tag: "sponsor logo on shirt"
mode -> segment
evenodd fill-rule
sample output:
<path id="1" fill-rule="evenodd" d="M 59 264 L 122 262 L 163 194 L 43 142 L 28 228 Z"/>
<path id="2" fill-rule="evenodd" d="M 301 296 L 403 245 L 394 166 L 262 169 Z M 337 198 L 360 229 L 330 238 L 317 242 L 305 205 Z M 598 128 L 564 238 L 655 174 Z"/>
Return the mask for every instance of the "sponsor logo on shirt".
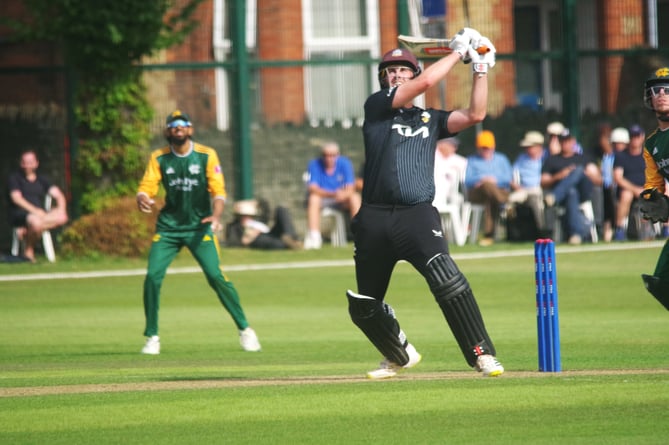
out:
<path id="1" fill-rule="evenodd" d="M 407 137 L 411 137 L 420 136 L 424 139 L 429 136 L 429 127 L 421 127 L 414 130 L 412 127 L 406 125 L 398 124 L 393 124 L 392 129 L 397 131 L 401 135 Z"/>
<path id="2" fill-rule="evenodd" d="M 168 186 L 177 190 L 184 191 L 192 191 L 194 187 L 200 186 L 198 179 L 188 178 L 176 178 L 172 179 L 168 182 Z"/>

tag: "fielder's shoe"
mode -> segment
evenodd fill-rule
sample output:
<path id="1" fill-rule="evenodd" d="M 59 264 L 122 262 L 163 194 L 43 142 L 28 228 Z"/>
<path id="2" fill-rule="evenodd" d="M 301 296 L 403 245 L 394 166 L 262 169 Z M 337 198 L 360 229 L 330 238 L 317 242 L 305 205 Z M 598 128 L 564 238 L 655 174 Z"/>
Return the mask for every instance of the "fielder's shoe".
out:
<path id="1" fill-rule="evenodd" d="M 160 354 L 160 341 L 159 336 L 152 336 L 148 337 L 144 346 L 141 351 L 142 354 L 156 355 Z"/>
<path id="2" fill-rule="evenodd" d="M 385 379 L 394 377 L 399 372 L 405 369 L 411 368 L 418 364 L 421 361 L 422 357 L 416 350 L 412 344 L 407 344 L 406 350 L 409 356 L 409 362 L 402 366 L 395 363 L 385 358 L 380 364 L 378 369 L 367 372 L 367 378 L 372 379 Z"/>
<path id="3" fill-rule="evenodd" d="M 239 331 L 240 339 L 240 343 L 242 347 L 245 351 L 252 352 L 256 352 L 261 350 L 261 346 L 255 332 L 252 328 L 248 327 L 243 330 Z"/>
<path id="4" fill-rule="evenodd" d="M 475 368 L 478 372 L 482 372 L 484 376 L 495 377 L 502 375 L 504 372 L 504 368 L 497 360 L 494 356 L 490 355 L 482 355 L 477 358 Z"/>

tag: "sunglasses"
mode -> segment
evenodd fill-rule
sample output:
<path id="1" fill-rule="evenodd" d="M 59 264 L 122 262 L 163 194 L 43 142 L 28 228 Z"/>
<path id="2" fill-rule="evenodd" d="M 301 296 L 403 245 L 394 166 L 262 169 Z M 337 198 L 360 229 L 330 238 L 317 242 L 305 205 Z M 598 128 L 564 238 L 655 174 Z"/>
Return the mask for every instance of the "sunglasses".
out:
<path id="1" fill-rule="evenodd" d="M 181 119 L 179 119 L 167 124 L 168 129 L 169 128 L 184 127 L 190 127 L 191 123 Z"/>
<path id="2" fill-rule="evenodd" d="M 654 85 L 650 87 L 649 88 L 653 96 L 658 96 L 663 90 L 665 95 L 669 95 L 669 84 L 661 84 L 657 85 Z"/>

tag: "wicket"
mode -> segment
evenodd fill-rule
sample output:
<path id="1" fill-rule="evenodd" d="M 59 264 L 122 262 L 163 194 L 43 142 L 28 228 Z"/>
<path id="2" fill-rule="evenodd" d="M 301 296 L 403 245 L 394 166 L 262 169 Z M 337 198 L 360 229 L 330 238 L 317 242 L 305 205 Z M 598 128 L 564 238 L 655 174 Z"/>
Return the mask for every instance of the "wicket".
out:
<path id="1" fill-rule="evenodd" d="M 552 239 L 537 239 L 535 243 L 535 271 L 536 293 L 536 307 L 538 342 L 538 356 L 539 372 L 561 372 L 560 344 L 558 310 L 558 301 L 555 245 Z"/>

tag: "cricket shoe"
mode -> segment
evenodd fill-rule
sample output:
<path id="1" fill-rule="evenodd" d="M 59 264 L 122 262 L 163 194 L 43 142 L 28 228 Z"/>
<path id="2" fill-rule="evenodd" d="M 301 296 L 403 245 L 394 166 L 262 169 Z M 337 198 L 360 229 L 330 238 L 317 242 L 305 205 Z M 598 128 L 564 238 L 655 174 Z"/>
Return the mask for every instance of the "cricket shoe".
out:
<path id="1" fill-rule="evenodd" d="M 261 350 L 261 346 L 259 342 L 258 338 L 255 332 L 252 328 L 248 327 L 243 330 L 239 331 L 240 340 L 240 344 L 242 348 L 246 351 L 251 352 L 256 352 Z"/>
<path id="2" fill-rule="evenodd" d="M 476 363 L 475 368 L 478 372 L 482 372 L 484 376 L 488 377 L 496 377 L 501 375 L 505 372 L 503 367 L 494 356 L 486 354 L 478 357 Z"/>
<path id="3" fill-rule="evenodd" d="M 404 369 L 412 368 L 420 362 L 422 358 L 421 354 L 418 353 L 413 345 L 407 344 L 406 349 L 409 356 L 409 360 L 408 363 L 402 366 L 387 359 L 384 359 L 380 364 L 378 369 L 371 371 L 366 374 L 367 378 L 375 380 L 393 378 L 396 374 Z"/>
<path id="4" fill-rule="evenodd" d="M 160 354 L 160 340 L 159 336 L 152 336 L 148 337 L 144 346 L 141 351 L 142 354 L 155 355 Z"/>

